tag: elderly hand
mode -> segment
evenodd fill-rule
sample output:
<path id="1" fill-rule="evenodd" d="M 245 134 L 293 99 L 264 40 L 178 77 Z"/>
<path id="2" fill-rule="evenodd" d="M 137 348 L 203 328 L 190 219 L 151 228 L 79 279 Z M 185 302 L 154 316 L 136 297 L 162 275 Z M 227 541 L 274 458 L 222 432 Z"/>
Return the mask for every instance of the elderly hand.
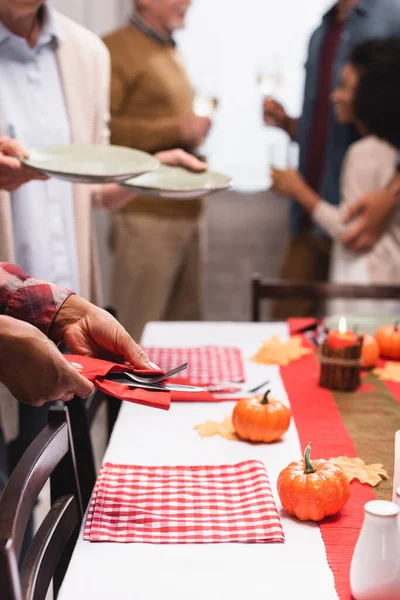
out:
<path id="1" fill-rule="evenodd" d="M 203 171 L 207 168 L 207 164 L 194 156 L 188 153 L 181 149 L 175 149 L 171 150 L 158 152 L 155 156 L 162 164 L 180 166 L 186 168 L 195 172 L 199 172 Z"/>
<path id="2" fill-rule="evenodd" d="M 387 228 L 394 211 L 397 205 L 397 198 L 395 193 L 390 190 L 381 190 L 381 191 L 368 195 L 360 199 L 348 209 L 344 219 L 345 224 L 355 219 L 354 224 L 349 225 L 340 241 L 350 250 L 354 252 L 366 252 L 372 249 Z"/>
<path id="3" fill-rule="evenodd" d="M 47 176 L 38 172 L 36 172 L 23 166 L 17 157 L 27 157 L 28 153 L 24 147 L 15 140 L 5 137 L 0 137 L 0 190 L 14 191 L 24 184 L 32 180 L 46 180 Z"/>
<path id="4" fill-rule="evenodd" d="M 91 395 L 94 389 L 93 384 L 81 375 L 67 361 L 52 342 L 40 331 L 30 324 L 5 316 L 0 316 L 0 380 L 10 391 L 17 400 L 35 406 L 41 406 L 46 402 L 55 400 L 68 401 L 75 395 L 85 398 Z"/>
<path id="5" fill-rule="evenodd" d="M 100 358 L 117 362 L 125 361 L 139 369 L 158 369 L 157 365 L 153 364 L 117 320 L 108 313 L 80 297 L 72 295 L 68 298 L 58 312 L 53 322 L 50 332 L 51 339 L 62 340 L 73 353 Z"/>

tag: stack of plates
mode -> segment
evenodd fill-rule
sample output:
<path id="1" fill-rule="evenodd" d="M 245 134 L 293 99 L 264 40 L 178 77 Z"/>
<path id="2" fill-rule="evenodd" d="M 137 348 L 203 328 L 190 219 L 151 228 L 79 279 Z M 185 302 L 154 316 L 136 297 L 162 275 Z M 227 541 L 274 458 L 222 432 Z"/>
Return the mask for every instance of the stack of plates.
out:
<path id="1" fill-rule="evenodd" d="M 25 166 L 53 177 L 67 180 L 72 182 L 93 184 L 113 182 L 123 182 L 135 176 L 143 174 L 158 168 L 160 164 L 158 160 L 149 154 L 137 150 L 116 146 L 88 145 L 67 145 L 46 147 L 39 149 L 32 149 L 28 158 L 22 161 Z"/>
<path id="2" fill-rule="evenodd" d="M 141 195 L 157 196 L 162 198 L 185 199 L 195 198 L 219 191 L 226 190 L 232 186 L 232 180 L 223 174 L 207 171 L 196 173 L 180 167 L 163 165 L 154 157 L 144 152 L 119 146 L 83 145 L 67 145 L 32 149 L 28 158 L 21 161 L 25 166 L 50 176 L 77 183 L 99 184 L 111 182 L 122 183 L 128 188 Z"/>
<path id="3" fill-rule="evenodd" d="M 161 165 L 160 168 L 150 173 L 145 174 L 125 182 L 123 185 L 142 195 L 156 196 L 167 199 L 171 198 L 184 200 L 194 198 L 229 189 L 232 185 L 232 179 L 222 174 L 210 171 L 206 171 L 198 173 L 190 171 L 181 167 L 173 166 Z"/>

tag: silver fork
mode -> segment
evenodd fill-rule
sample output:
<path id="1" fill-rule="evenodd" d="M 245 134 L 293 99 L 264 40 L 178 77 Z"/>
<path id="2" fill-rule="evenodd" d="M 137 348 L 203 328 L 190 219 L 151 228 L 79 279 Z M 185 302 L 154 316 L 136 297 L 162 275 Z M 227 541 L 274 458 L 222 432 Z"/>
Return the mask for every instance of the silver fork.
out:
<path id="1" fill-rule="evenodd" d="M 148 383 L 150 384 L 159 383 L 172 376 L 176 374 L 181 372 L 187 368 L 188 364 L 189 363 L 185 363 L 171 370 L 163 375 L 151 376 L 146 375 L 144 376 L 129 372 L 124 373 L 127 377 L 138 383 Z"/>

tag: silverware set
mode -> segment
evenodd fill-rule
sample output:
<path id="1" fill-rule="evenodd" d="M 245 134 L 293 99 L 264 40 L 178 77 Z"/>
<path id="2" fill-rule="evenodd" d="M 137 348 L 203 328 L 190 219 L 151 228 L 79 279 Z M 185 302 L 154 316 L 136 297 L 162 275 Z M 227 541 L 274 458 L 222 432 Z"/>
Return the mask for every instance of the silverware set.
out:
<path id="1" fill-rule="evenodd" d="M 249 390 L 243 390 L 243 386 L 236 386 L 231 382 L 206 386 L 202 387 L 198 386 L 182 385 L 164 381 L 188 368 L 188 363 L 185 363 L 161 375 L 143 375 L 136 373 L 129 372 L 115 373 L 109 373 L 106 378 L 117 383 L 131 387 L 138 387 L 155 391 L 170 391 L 193 392 L 202 392 L 206 391 L 211 393 L 232 394 L 242 393 L 243 394 L 251 394 L 255 393 L 267 385 L 270 381 L 264 381 L 255 387 Z"/>

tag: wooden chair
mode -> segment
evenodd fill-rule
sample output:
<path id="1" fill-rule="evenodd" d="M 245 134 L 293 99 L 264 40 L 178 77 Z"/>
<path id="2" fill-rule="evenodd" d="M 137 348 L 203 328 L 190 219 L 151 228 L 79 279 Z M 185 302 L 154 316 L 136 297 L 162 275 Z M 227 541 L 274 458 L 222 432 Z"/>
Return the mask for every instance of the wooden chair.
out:
<path id="1" fill-rule="evenodd" d="M 382 285 L 361 285 L 337 284 L 319 281 L 273 280 L 262 280 L 259 274 L 255 274 L 252 278 L 252 322 L 259 322 L 261 313 L 261 302 L 264 300 L 281 300 L 297 298 L 298 299 L 311 298 L 319 302 L 325 301 L 329 299 L 370 299 L 377 300 L 392 299 L 400 299 L 400 286 Z"/>
<path id="2" fill-rule="evenodd" d="M 44 600 L 49 586 L 52 580 L 56 597 L 66 571 L 79 531 L 83 516 L 82 503 L 76 470 L 76 461 L 70 434 L 70 424 L 67 409 L 59 406 L 50 408 L 49 423 L 35 439 L 21 458 L 10 478 L 0 499 L 0 575 L 2 600 Z M 50 477 L 52 507 L 33 539 L 20 569 L 18 564 L 25 528 L 37 497 Z"/>

